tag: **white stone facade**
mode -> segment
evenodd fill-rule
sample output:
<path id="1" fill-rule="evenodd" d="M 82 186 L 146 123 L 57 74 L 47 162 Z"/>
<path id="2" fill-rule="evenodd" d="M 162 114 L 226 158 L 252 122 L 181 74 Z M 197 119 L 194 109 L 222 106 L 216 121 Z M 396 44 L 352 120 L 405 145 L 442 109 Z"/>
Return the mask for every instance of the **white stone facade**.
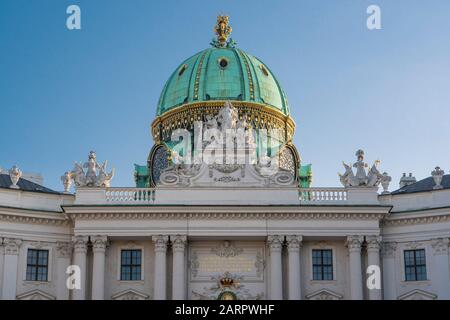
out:
<path id="1" fill-rule="evenodd" d="M 223 291 L 231 292 L 240 299 L 450 299 L 449 239 L 450 235 L 450 189 L 441 189 L 411 194 L 378 194 L 375 187 L 299 189 L 295 187 L 227 188 L 201 188 L 163 187 L 145 190 L 153 196 L 138 199 L 136 195 L 140 188 L 79 187 L 75 195 L 28 192 L 18 189 L 0 189 L 0 296 L 4 299 L 217 299 Z M 48 250 L 47 281 L 27 281 L 27 257 L 29 249 Z M 424 249 L 426 277 L 419 281 L 406 281 L 404 250 Z M 121 281 L 121 250 L 141 250 L 139 279 Z M 313 280 L 313 250 L 332 250 L 332 277 L 325 280 Z M 81 271 L 81 289 L 69 290 L 66 285 L 67 277 L 66 270 L 69 265 L 78 265 Z M 368 290 L 366 269 L 370 265 L 381 266 L 381 289 Z M 269 197 L 278 199 L 270 205 Z"/>

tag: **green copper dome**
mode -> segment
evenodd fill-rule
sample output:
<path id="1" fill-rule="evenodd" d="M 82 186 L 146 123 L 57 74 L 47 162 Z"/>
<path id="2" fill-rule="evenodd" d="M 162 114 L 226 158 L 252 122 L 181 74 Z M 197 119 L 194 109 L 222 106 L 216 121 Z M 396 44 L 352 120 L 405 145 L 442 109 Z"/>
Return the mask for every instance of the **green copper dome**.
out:
<path id="1" fill-rule="evenodd" d="M 229 46 L 225 47 L 212 47 L 198 53 L 184 61 L 173 73 L 165 85 L 159 100 L 157 110 L 157 117 L 170 110 L 182 105 L 207 101 L 224 100 L 239 101 L 264 104 L 281 111 L 285 116 L 289 114 L 288 102 L 282 89 L 274 75 L 264 63 L 255 57 L 246 53 L 235 47 Z"/>

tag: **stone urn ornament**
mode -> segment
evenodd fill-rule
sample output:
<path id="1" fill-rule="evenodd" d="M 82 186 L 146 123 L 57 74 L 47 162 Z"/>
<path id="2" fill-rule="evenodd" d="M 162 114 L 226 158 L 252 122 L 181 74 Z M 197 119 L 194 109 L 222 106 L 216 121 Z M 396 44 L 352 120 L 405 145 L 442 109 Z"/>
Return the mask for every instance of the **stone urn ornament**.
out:
<path id="1" fill-rule="evenodd" d="M 20 188 L 17 184 L 22 175 L 22 171 L 15 165 L 9 170 L 9 175 L 12 183 L 10 186 L 10 188 L 14 189 L 18 189 Z"/>
<path id="2" fill-rule="evenodd" d="M 389 173 L 385 172 L 382 174 L 381 183 L 383 190 L 382 194 L 389 194 L 390 192 L 388 191 L 389 185 L 392 180 L 392 177 L 387 174 Z"/>
<path id="3" fill-rule="evenodd" d="M 431 175 L 435 183 L 435 185 L 433 188 L 433 190 L 438 190 L 443 188 L 443 186 L 441 184 L 443 177 L 445 172 L 438 166 L 431 172 Z"/>
<path id="4" fill-rule="evenodd" d="M 67 172 L 67 171 L 61 176 L 61 180 L 63 184 L 64 188 L 64 193 L 69 193 L 70 191 L 70 189 L 73 183 L 73 176 L 72 172 Z"/>

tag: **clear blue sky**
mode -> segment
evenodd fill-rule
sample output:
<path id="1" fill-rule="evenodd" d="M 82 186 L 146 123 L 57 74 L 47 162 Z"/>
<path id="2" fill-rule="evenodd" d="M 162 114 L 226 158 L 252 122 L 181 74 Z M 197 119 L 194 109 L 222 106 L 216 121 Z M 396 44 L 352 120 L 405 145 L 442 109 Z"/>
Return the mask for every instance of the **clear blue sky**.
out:
<path id="1" fill-rule="evenodd" d="M 437 164 L 448 173 L 450 169 L 450 1 L 446 0 L 323 0 L 319 1 L 229 0 L 178 1 L 116 0 L 0 0 L 0 167 L 9 168 L 15 163 L 24 171 L 40 172 L 44 175 L 46 187 L 62 190 L 59 178 L 64 171 L 72 169 L 74 161 L 86 160 L 89 150 L 95 150 L 100 161 L 107 159 L 117 170 L 112 186 L 133 186 L 133 163 L 145 164 L 152 142 L 149 128 L 162 87 L 171 73 L 184 59 L 209 46 L 217 13 L 230 14 L 234 38 L 242 49 L 262 59 L 277 76 L 287 95 L 297 127 L 295 141 L 305 163 L 313 163 L 314 186 L 339 186 L 337 172 L 342 172 L 341 160 L 354 161 L 354 153 L 359 147 L 365 150 L 368 163 L 380 158 L 382 170 L 391 173 L 395 188 L 402 172 L 413 172 L 417 178 L 425 178 Z M 82 31 L 66 30 L 66 7 L 71 4 L 80 5 L 82 12 Z M 370 31 L 366 28 L 366 8 L 371 4 L 380 5 L 382 13 L 382 30 Z"/>

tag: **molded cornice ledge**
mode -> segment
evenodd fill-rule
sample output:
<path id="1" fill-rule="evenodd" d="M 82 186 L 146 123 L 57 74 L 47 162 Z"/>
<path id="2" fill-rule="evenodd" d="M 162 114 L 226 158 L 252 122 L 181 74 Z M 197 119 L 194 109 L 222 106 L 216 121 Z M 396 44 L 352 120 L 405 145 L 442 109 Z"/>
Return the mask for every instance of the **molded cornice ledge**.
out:
<path id="1" fill-rule="evenodd" d="M 73 219 L 91 220 L 114 219 L 186 219 L 190 218 L 215 219 L 304 219 L 310 220 L 313 219 L 340 220 L 338 219 L 353 220 L 380 220 L 388 216 L 391 206 L 303 206 L 300 205 L 296 206 L 172 206 L 168 205 L 166 206 L 67 206 L 63 207 L 66 214 Z"/>

